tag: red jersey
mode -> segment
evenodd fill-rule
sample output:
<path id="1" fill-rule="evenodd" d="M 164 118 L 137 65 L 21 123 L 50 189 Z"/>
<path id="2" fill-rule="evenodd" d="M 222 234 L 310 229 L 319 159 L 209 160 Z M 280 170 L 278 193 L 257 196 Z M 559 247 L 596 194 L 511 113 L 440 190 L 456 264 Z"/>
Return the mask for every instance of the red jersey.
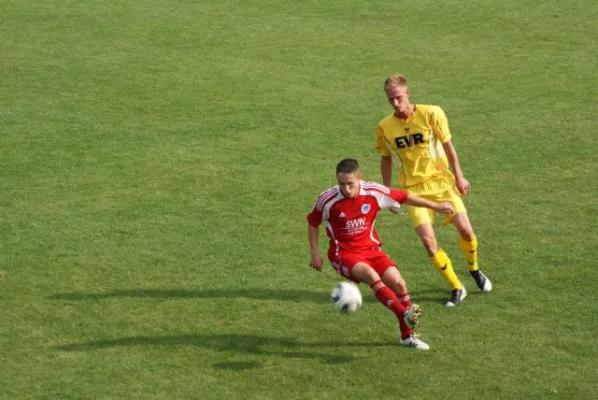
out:
<path id="1" fill-rule="evenodd" d="M 403 191 L 389 188 L 374 182 L 361 181 L 358 195 L 354 198 L 346 198 L 342 193 L 338 185 L 321 193 L 311 212 L 307 216 L 308 223 L 316 228 L 324 221 L 326 228 L 326 232 L 330 239 L 330 244 L 328 252 L 329 256 L 344 251 L 357 252 L 374 248 L 381 246 L 381 242 L 374 228 L 375 218 L 380 210 L 392 207 L 400 207 L 407 197 L 407 193 Z"/>

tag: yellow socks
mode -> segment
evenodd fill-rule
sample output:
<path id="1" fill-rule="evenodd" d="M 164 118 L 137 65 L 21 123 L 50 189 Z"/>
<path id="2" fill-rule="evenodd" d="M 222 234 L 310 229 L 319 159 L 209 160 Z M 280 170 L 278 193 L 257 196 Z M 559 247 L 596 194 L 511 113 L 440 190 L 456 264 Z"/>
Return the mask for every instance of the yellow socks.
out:
<path id="1" fill-rule="evenodd" d="M 430 257 L 430 261 L 432 264 L 438 271 L 452 288 L 453 289 L 460 289 L 464 287 L 459 280 L 454 272 L 451 261 L 448 256 L 443 249 L 439 249 L 437 253 L 432 257 Z"/>
<path id="2" fill-rule="evenodd" d="M 459 244 L 462 251 L 467 261 L 467 267 L 469 271 L 476 271 L 479 269 L 477 259 L 477 251 L 478 243 L 475 236 L 472 242 L 468 242 L 461 238 Z"/>

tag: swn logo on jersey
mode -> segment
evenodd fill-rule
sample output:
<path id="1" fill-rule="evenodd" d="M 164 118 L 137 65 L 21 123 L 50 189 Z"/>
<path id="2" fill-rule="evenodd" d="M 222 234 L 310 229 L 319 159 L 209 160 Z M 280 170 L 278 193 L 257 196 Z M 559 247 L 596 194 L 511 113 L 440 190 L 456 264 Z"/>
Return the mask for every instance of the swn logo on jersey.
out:
<path id="1" fill-rule="evenodd" d="M 363 232 L 367 229 L 367 221 L 365 217 L 355 219 L 346 221 L 345 227 L 343 228 L 342 233 L 350 236 L 359 234 Z"/>
<path id="2" fill-rule="evenodd" d="M 347 221 L 346 222 L 346 228 L 348 229 L 357 228 L 363 226 L 365 226 L 366 222 L 366 218 L 364 217 L 356 219 Z"/>
<path id="3" fill-rule="evenodd" d="M 417 133 L 409 135 L 396 137 L 395 140 L 396 146 L 399 148 L 407 148 L 413 146 L 411 145 L 423 144 L 424 142 L 424 137 L 422 133 Z"/>

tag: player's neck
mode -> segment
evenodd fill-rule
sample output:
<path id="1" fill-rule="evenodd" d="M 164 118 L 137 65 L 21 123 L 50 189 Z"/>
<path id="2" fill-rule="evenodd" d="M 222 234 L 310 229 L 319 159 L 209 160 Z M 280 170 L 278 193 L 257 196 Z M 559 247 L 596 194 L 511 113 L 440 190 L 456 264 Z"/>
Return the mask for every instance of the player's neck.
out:
<path id="1" fill-rule="evenodd" d="M 404 112 L 397 111 L 395 110 L 394 116 L 402 120 L 406 120 L 410 118 L 414 113 L 416 109 L 416 105 L 415 104 L 411 104 Z"/>

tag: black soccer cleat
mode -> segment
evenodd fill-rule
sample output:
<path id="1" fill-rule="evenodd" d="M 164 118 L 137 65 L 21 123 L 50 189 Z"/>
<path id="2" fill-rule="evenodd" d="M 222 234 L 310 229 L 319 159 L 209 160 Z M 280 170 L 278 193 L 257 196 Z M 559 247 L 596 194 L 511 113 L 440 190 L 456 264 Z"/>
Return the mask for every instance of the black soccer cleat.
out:
<path id="1" fill-rule="evenodd" d="M 454 307 L 458 305 L 467 295 L 467 292 L 464 286 L 460 289 L 453 289 L 452 292 L 451 298 L 447 301 L 446 306 L 447 307 Z"/>
<path id="2" fill-rule="evenodd" d="M 490 280 L 485 276 L 481 270 L 477 270 L 475 271 L 469 271 L 471 275 L 475 281 L 480 290 L 485 291 L 483 292 L 488 292 L 492 290 L 492 284 Z"/>

